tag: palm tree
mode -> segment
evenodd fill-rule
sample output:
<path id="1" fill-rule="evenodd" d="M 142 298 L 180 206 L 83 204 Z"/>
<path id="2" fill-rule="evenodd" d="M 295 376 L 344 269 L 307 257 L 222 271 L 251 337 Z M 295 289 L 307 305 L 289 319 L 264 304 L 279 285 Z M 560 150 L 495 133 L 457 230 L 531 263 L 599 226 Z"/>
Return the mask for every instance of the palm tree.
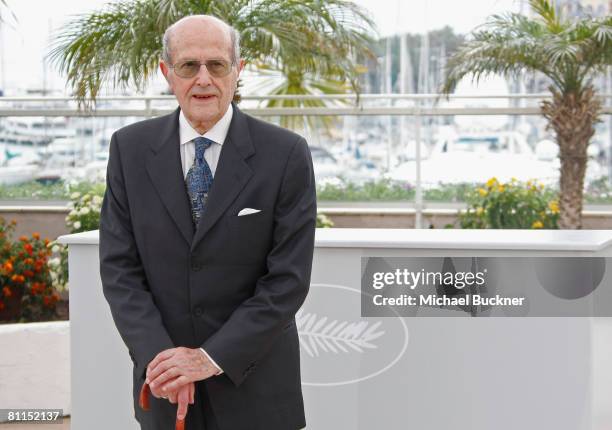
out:
<path id="1" fill-rule="evenodd" d="M 442 91 L 447 94 L 454 90 L 459 81 L 466 76 L 471 76 L 477 81 L 484 76 L 497 73 L 507 77 L 520 77 L 526 72 L 538 72 L 548 77 L 551 83 L 549 88 L 553 99 L 541 102 L 541 111 L 548 122 L 547 127 L 555 132 L 560 151 L 561 168 L 560 181 L 560 228 L 581 229 L 583 189 L 587 158 L 587 146 L 595 131 L 595 126 L 601 111 L 601 100 L 596 96 L 592 79 L 612 64 L 612 17 L 608 16 L 600 19 L 586 18 L 575 20 L 563 19 L 549 0 L 530 0 L 529 4 L 536 15 L 533 19 L 514 13 L 492 16 L 486 24 L 472 32 L 471 37 L 451 58 L 447 64 L 446 78 Z"/>
<path id="2" fill-rule="evenodd" d="M 212 14 L 234 26 L 240 32 L 242 57 L 253 66 L 278 71 L 283 78 L 283 83 L 273 90 L 273 94 L 309 94 L 353 90 L 358 90 L 358 75 L 362 69 L 351 58 L 372 56 L 370 47 L 373 23 L 363 10 L 352 2 L 342 0 L 132 0 L 108 4 L 104 10 L 78 17 L 64 27 L 56 37 L 50 55 L 51 59 L 66 76 L 80 105 L 92 106 L 103 84 L 109 83 L 115 88 L 126 88 L 130 86 L 142 92 L 151 74 L 155 74 L 161 54 L 163 33 L 168 26 L 182 17 L 191 14 Z M 283 100 L 279 106 L 295 106 L 294 102 Z M 269 101 L 269 107 L 278 106 L 277 101 Z M 297 105 L 313 106 L 312 101 Z M 313 105 L 324 106 L 320 100 Z"/>

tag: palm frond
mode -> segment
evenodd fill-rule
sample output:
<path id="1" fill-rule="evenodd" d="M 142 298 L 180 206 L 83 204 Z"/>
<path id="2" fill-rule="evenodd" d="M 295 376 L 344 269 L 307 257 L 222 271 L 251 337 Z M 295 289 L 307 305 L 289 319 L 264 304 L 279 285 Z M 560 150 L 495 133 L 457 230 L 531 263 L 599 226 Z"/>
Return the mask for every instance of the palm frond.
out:
<path id="1" fill-rule="evenodd" d="M 530 6 L 544 22 L 547 26 L 548 30 L 554 33 L 562 31 L 562 26 L 558 15 L 553 4 L 548 0 L 530 0 L 529 3 Z"/>
<path id="2" fill-rule="evenodd" d="M 6 0 L 0 0 L 0 24 L 8 24 L 8 23 L 5 18 L 5 11 L 11 17 L 14 22 L 18 22 L 17 16 L 16 16 L 14 12 L 10 9 Z"/>
<path id="3" fill-rule="evenodd" d="M 550 2 L 543 0 L 532 0 L 531 5 L 537 13 L 540 19 L 533 19 L 514 13 L 495 15 L 490 18 L 473 32 L 466 42 L 447 63 L 446 79 L 442 91 L 446 93 L 453 91 L 460 79 L 471 75 L 477 82 L 481 77 L 493 74 L 500 74 L 507 77 L 518 76 L 525 71 L 542 73 L 552 80 L 554 86 L 562 92 L 578 92 L 589 83 L 594 74 L 601 71 L 610 64 L 612 56 L 612 17 L 600 19 L 586 18 L 575 21 L 561 21 Z"/>
<path id="4" fill-rule="evenodd" d="M 77 17 L 61 30 L 56 37 L 49 55 L 52 62 L 65 74 L 78 100 L 82 102 L 95 98 L 103 84 L 108 83 L 117 88 L 134 87 L 141 91 L 157 67 L 161 51 L 161 37 L 167 27 L 185 15 L 196 14 L 210 14 L 218 17 L 232 25 L 240 32 L 242 56 L 249 62 L 268 64 L 286 74 L 295 69 L 305 74 L 330 79 L 342 80 L 357 89 L 359 67 L 350 59 L 372 57 L 371 44 L 374 24 L 364 11 L 352 2 L 341 0 L 284 0 L 262 0 L 258 1 L 240 0 L 125 0 L 107 6 L 105 10 Z"/>

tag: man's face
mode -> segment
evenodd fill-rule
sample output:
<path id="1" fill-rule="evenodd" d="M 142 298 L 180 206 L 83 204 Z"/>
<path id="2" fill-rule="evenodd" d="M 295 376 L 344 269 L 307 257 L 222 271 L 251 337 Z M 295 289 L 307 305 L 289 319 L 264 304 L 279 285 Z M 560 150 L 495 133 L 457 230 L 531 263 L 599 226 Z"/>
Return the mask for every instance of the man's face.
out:
<path id="1" fill-rule="evenodd" d="M 243 66 L 243 62 L 233 65 L 229 74 L 223 77 L 213 77 L 204 65 L 200 67 L 199 72 L 193 78 L 184 78 L 177 75 L 174 69 L 170 69 L 171 64 L 160 61 L 160 68 L 186 117 L 192 126 L 202 134 L 210 129 L 225 113 L 233 98 L 239 74 Z M 175 28 L 171 36 L 170 47 L 171 60 L 174 65 L 186 60 L 196 60 L 203 63 L 209 60 L 224 60 L 232 64 L 231 48 L 231 40 L 228 29 L 213 20 L 191 19 L 181 23 Z"/>

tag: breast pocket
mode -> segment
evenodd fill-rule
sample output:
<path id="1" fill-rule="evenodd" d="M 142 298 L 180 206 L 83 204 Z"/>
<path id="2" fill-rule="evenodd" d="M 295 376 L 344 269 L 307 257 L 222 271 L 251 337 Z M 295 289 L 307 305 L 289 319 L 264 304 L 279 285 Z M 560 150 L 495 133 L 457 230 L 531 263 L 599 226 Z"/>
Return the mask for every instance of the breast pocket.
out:
<path id="1" fill-rule="evenodd" d="M 228 231 L 228 245 L 233 248 L 231 251 L 240 257 L 240 262 L 247 264 L 262 262 L 266 259 L 272 237 L 272 219 L 267 211 L 262 210 L 256 213 L 242 216 L 230 215 L 226 217 L 226 224 Z"/>

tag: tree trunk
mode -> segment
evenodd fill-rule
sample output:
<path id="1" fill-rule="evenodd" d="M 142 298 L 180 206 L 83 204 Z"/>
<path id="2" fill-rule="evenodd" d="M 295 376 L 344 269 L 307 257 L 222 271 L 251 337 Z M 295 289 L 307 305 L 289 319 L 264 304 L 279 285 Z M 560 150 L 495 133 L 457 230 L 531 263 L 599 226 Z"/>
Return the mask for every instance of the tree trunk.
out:
<path id="1" fill-rule="evenodd" d="M 547 129 L 554 130 L 560 150 L 561 169 L 560 174 L 560 210 L 559 227 L 563 229 L 582 229 L 582 209 L 584 180 L 587 163 L 587 149 L 589 142 L 595 131 L 595 127 L 601 107 L 601 102 L 597 99 L 592 87 L 588 86 L 580 93 L 561 93 L 550 87 L 554 100 L 542 102 L 541 107 L 544 116 L 548 121 Z"/>

